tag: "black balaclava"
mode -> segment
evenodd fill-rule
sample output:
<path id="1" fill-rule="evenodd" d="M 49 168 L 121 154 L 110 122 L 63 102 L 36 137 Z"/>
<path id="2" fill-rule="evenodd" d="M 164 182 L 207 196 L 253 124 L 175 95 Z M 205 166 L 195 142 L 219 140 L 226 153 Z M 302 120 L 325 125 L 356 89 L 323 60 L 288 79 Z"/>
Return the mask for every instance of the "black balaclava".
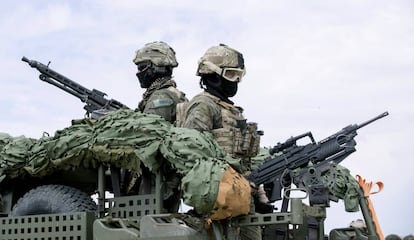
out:
<path id="1" fill-rule="evenodd" d="M 233 102 L 228 98 L 235 96 L 237 92 L 238 88 L 238 82 L 235 82 L 229 81 L 222 77 L 217 74 L 205 74 L 201 76 L 201 78 L 200 83 L 201 87 L 205 89 L 205 91 L 217 97 L 226 102 L 233 104 Z M 205 85 L 205 88 L 202 86 Z"/>
<path id="2" fill-rule="evenodd" d="M 172 74 L 172 68 L 170 67 L 161 67 L 155 66 L 153 63 L 149 68 L 144 71 L 137 73 L 136 75 L 140 83 L 141 88 L 146 88 L 150 87 L 155 80 L 166 76 L 171 76 Z"/>

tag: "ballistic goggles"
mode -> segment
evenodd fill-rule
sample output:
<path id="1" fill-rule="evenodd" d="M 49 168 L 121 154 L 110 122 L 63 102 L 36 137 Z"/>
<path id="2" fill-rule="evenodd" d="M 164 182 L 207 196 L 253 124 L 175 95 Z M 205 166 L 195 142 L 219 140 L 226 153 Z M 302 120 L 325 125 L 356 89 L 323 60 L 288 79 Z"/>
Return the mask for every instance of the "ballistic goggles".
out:
<path id="1" fill-rule="evenodd" d="M 238 68 L 226 67 L 221 68 L 209 61 L 205 60 L 201 63 L 204 64 L 208 67 L 213 71 L 221 76 L 227 80 L 233 82 L 241 82 L 242 77 L 244 76 L 246 72 L 245 69 Z"/>

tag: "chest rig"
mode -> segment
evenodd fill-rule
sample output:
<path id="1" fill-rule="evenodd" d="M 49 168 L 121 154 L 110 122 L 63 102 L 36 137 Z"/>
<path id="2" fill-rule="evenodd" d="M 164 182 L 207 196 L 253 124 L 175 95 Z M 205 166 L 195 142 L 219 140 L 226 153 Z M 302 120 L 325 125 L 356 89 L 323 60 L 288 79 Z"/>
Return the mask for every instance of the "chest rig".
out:
<path id="1" fill-rule="evenodd" d="M 257 130 L 257 123 L 252 122 L 248 122 L 243 117 L 241 108 L 225 102 L 215 98 L 215 102 L 221 107 L 221 127 L 211 130 L 215 139 L 225 150 L 232 158 L 241 158 L 249 169 L 250 158 L 256 156 L 259 150 L 260 144 L 260 136 Z"/>

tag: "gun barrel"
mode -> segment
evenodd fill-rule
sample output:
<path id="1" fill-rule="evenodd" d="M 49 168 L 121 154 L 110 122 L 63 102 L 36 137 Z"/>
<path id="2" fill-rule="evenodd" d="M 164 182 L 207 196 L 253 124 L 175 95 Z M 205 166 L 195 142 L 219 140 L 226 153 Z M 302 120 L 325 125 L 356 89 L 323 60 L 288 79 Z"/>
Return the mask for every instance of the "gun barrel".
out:
<path id="1" fill-rule="evenodd" d="M 24 56 L 23 56 L 21 60 L 28 63 L 30 67 L 31 66 L 33 68 L 37 68 L 41 66 L 42 64 L 34 60 L 31 60 Z"/>
<path id="2" fill-rule="evenodd" d="M 25 62 L 30 63 L 30 60 L 24 56 L 23 56 L 21 60 Z"/>
<path id="3" fill-rule="evenodd" d="M 32 68 L 36 68 L 40 73 L 39 78 L 43 81 L 47 82 L 55 86 L 80 99 L 81 101 L 86 103 L 84 108 L 88 114 L 98 109 L 104 108 L 108 110 L 115 110 L 121 108 L 127 107 L 123 104 L 118 101 L 111 99 L 109 100 L 105 98 L 106 93 L 96 89 L 90 90 L 84 87 L 76 82 L 53 70 L 49 68 L 49 64 L 45 65 L 37 61 L 28 59 L 27 57 L 23 56 L 21 60 L 28 63 Z"/>
<path id="4" fill-rule="evenodd" d="M 374 118 L 367 121 L 363 123 L 358 125 L 358 128 L 361 128 L 369 124 L 382 118 L 389 115 L 388 111 L 384 112 L 381 114 L 375 117 Z"/>

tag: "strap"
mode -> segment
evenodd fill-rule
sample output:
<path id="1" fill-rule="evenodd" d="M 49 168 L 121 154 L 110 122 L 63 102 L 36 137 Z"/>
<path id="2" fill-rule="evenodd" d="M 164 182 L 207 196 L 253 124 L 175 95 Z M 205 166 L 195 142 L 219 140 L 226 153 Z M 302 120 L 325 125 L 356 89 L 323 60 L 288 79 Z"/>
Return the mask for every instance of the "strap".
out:
<path id="1" fill-rule="evenodd" d="M 367 200 L 367 205 L 371 215 L 376 231 L 379 236 L 380 240 L 384 240 L 384 236 L 381 229 L 373 204 L 369 196 L 381 192 L 384 186 L 384 184 L 380 181 L 375 183 L 371 182 L 368 182 L 363 178 L 359 175 L 356 175 L 356 178 L 363 192 L 365 197 Z M 374 185 L 378 186 L 378 190 L 372 192 L 371 190 Z"/>

